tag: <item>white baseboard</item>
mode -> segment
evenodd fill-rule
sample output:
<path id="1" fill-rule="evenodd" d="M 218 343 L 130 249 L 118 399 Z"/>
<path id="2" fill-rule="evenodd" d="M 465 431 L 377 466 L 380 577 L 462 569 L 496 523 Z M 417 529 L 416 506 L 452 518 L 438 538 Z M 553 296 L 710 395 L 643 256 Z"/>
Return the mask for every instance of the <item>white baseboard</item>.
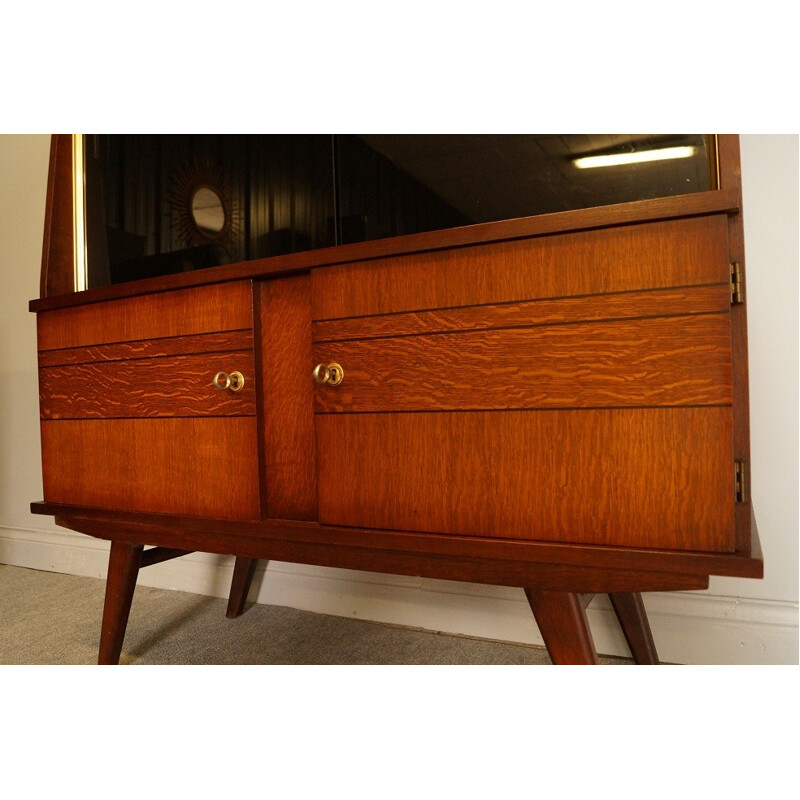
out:
<path id="1" fill-rule="evenodd" d="M 267 567 L 261 562 L 249 597 L 252 601 L 353 618 L 509 642 L 542 645 L 542 640 L 522 591 L 517 589 L 272 562 Z M 644 599 L 661 661 L 682 664 L 798 664 L 798 607 L 796 603 L 716 596 L 703 592 L 646 593 Z M 0 563 L 104 579 L 107 566 L 108 543 L 69 531 L 21 530 L 0 526 Z M 231 557 L 196 553 L 142 570 L 138 579 L 141 585 L 227 598 L 234 563 Z M 597 649 L 601 654 L 625 656 L 629 654 L 607 598 L 601 594 L 590 605 L 587 613 Z"/>

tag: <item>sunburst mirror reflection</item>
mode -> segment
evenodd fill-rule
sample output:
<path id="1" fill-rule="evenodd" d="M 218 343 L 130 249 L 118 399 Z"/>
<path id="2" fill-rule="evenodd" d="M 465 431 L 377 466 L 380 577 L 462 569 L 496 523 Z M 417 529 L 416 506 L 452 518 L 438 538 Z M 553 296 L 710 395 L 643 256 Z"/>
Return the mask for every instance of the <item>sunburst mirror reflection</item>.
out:
<path id="1" fill-rule="evenodd" d="M 239 238 L 241 230 L 239 204 L 234 200 L 225 172 L 214 164 L 205 162 L 188 162 L 175 171 L 169 196 L 174 230 L 184 246 L 193 247 L 212 244 L 224 249 L 230 259 L 235 259 L 239 248 Z"/>

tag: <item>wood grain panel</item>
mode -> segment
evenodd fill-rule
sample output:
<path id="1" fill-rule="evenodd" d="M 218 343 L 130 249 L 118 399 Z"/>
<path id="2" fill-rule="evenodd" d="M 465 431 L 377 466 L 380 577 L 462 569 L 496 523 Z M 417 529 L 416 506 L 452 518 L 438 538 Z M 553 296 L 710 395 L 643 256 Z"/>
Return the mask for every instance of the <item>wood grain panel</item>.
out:
<path id="1" fill-rule="evenodd" d="M 730 292 L 727 284 L 677 289 L 597 295 L 439 309 L 430 311 L 401 313 L 314 322 L 312 328 L 314 342 L 452 332 L 563 323 L 730 311 Z"/>
<path id="2" fill-rule="evenodd" d="M 250 281 L 241 281 L 233 283 L 218 284 L 71 307 L 38 314 L 37 319 L 38 343 L 39 350 L 58 349 L 241 329 L 252 327 L 252 295 Z"/>
<path id="3" fill-rule="evenodd" d="M 344 380 L 339 386 L 318 386 L 315 394 L 316 411 L 337 412 L 609 407 L 731 404 L 730 336 L 728 314 L 690 316 L 415 336 L 317 344 L 314 348 L 314 362 L 338 362 L 344 370 Z"/>
<path id="4" fill-rule="evenodd" d="M 314 448 L 314 433 L 311 334 L 310 279 L 307 274 L 259 284 L 259 317 L 263 344 L 260 357 L 263 386 L 263 405 L 264 429 L 262 445 L 264 454 L 267 516 L 274 518 L 310 520 L 316 518 L 317 501 L 316 464 Z"/>
<path id="5" fill-rule="evenodd" d="M 39 372 L 40 406 L 42 419 L 64 419 L 203 416 L 253 416 L 255 412 L 254 372 L 252 350 L 160 358 L 149 358 L 41 368 Z M 213 387 L 213 377 L 220 371 L 231 372 L 235 370 L 241 372 L 245 378 L 244 388 L 237 393 Z"/>
<path id="6" fill-rule="evenodd" d="M 42 298 L 63 295 L 74 292 L 74 234 L 73 211 L 72 134 L 53 134 L 51 138 L 48 182 L 46 200 L 40 283 L 40 294 Z"/>
<path id="7" fill-rule="evenodd" d="M 225 352 L 253 349 L 253 334 L 252 329 L 245 330 L 144 340 L 114 344 L 43 351 L 39 353 L 39 366 L 43 367 L 113 361 L 141 358 L 155 358 L 180 355 Z"/>
<path id="8" fill-rule="evenodd" d="M 256 426 L 254 417 L 187 419 L 45 421 L 41 423 L 43 464 L 44 498 L 53 502 L 107 508 L 240 520 L 259 519 L 259 509 Z"/>
<path id="9" fill-rule="evenodd" d="M 674 409 L 317 415 L 317 449 L 319 464 L 320 523 L 559 542 L 706 551 L 733 551 L 733 473 L 731 408 Z"/>
<path id="10" fill-rule="evenodd" d="M 647 223 L 444 250 L 315 270 L 312 274 L 313 319 L 317 320 L 490 303 L 728 282 L 727 221 L 724 214 L 705 217 Z"/>

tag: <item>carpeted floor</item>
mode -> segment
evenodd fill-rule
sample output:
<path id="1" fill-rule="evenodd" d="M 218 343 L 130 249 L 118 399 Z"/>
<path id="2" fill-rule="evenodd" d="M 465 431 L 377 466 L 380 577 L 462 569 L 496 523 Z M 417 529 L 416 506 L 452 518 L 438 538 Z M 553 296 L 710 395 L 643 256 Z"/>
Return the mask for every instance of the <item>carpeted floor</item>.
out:
<path id="1" fill-rule="evenodd" d="M 254 664 L 467 665 L 522 665 L 551 664 L 545 648 L 454 636 L 272 606 L 252 605 L 235 621 L 225 618 L 226 601 L 201 595 L 138 586 L 136 591 L 121 658 L 121 664 Z M 96 664 L 105 581 L 0 565 L 0 664 Z M 602 664 L 630 664 L 627 659 L 601 658 Z"/>

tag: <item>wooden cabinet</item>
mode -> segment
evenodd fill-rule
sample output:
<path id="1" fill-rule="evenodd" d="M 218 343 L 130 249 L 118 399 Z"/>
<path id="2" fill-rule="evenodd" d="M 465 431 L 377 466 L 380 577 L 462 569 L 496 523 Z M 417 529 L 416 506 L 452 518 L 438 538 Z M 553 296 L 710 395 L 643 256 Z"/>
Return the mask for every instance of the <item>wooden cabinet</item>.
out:
<path id="1" fill-rule="evenodd" d="M 727 221 L 722 214 L 673 222 L 657 222 L 444 251 L 312 271 L 314 362 L 340 364 L 345 374 L 340 385 L 324 385 L 315 391 L 319 478 L 319 519 L 323 523 L 531 540 L 733 552 L 733 532 L 730 297 Z"/>
<path id="2" fill-rule="evenodd" d="M 90 507 L 254 520 L 259 516 L 258 468 L 253 343 L 252 296 L 249 280 L 234 283 L 153 294 L 55 310 L 38 316 L 39 375 L 44 489 L 45 501 Z M 213 380 L 219 371 L 238 371 L 252 377 L 239 392 L 214 389 Z"/>
<path id="3" fill-rule="evenodd" d="M 741 224 L 737 190 L 719 190 L 682 198 L 641 202 L 345 246 L 69 294 L 49 295 L 31 303 L 38 315 L 44 497 L 32 510 L 54 515 L 62 526 L 113 540 L 101 662 L 118 659 L 137 569 L 193 549 L 238 556 L 229 613 L 240 614 L 256 559 L 264 558 L 524 587 L 554 661 L 592 661 L 595 656 L 583 609 L 587 594 L 609 592 L 637 662 L 656 660 L 639 591 L 704 588 L 711 574 L 760 577 L 762 566 L 747 490 L 746 326 L 741 291 Z M 342 381 L 314 382 L 313 368 L 336 364 Z M 241 391 L 233 391 L 214 376 L 236 372 L 244 376 Z"/>

